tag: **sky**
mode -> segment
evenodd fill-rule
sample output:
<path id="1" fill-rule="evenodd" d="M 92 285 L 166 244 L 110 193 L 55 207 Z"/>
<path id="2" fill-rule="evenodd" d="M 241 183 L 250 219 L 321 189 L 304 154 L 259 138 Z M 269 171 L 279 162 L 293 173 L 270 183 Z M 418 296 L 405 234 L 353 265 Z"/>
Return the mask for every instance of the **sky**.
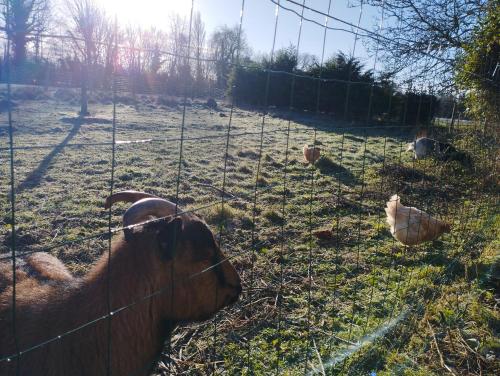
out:
<path id="1" fill-rule="evenodd" d="M 120 24 L 137 24 L 145 27 L 154 26 L 161 29 L 168 30 L 169 14 L 174 12 L 189 17 L 191 6 L 191 0 L 140 0 L 97 0 L 113 18 L 116 14 Z M 272 49 L 276 17 L 276 4 L 271 0 L 245 0 L 243 14 L 243 28 L 250 46 L 255 54 L 269 54 Z M 239 23 L 242 0 L 194 0 L 194 10 L 199 11 L 206 26 L 208 36 L 217 26 L 225 25 L 232 26 Z M 278 14 L 278 22 L 275 49 L 297 44 L 300 24 L 300 16 L 280 7 Z M 360 7 L 350 7 L 347 0 L 306 0 L 304 4 L 327 14 L 330 2 L 330 15 L 356 25 L 360 14 Z M 303 23 L 299 52 L 313 54 L 321 59 L 324 30 L 322 26 L 307 21 Z M 354 33 L 328 30 L 326 38 L 325 51 L 325 59 L 340 51 L 352 53 L 354 42 Z M 378 24 L 379 15 L 378 10 L 365 5 L 361 17 L 360 26 L 373 30 Z M 373 68 L 373 60 L 368 55 L 363 42 L 358 41 L 354 55 L 366 64 L 367 68 Z M 305 9 L 304 17 L 315 20 L 324 26 L 326 17 Z M 337 28 L 341 27 L 351 31 L 355 29 L 330 18 L 328 26 Z M 302 8 L 286 0 L 279 0 L 280 4 L 294 10 L 300 14 Z M 305 0 L 294 0 L 300 3 Z"/>

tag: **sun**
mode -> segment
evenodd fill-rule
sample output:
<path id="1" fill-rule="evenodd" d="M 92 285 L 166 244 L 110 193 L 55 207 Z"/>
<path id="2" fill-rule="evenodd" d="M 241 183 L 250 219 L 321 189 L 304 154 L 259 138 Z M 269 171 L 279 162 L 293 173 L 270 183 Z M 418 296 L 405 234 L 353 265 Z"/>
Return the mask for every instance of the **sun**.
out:
<path id="1" fill-rule="evenodd" d="M 182 16 L 188 16 L 191 8 L 191 0 L 102 0 L 98 0 L 101 5 L 106 11 L 110 17 L 114 18 L 116 16 L 119 24 L 125 25 L 130 24 L 145 27 L 154 26 L 160 28 L 167 29 L 169 22 L 169 18 L 171 14 L 178 14 Z"/>

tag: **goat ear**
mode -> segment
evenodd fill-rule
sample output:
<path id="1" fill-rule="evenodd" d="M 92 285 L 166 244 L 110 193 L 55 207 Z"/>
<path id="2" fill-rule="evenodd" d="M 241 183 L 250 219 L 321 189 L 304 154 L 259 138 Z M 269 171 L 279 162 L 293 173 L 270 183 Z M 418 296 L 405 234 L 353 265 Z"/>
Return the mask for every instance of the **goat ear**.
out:
<path id="1" fill-rule="evenodd" d="M 218 247 L 213 234 L 209 227 L 202 221 L 198 220 L 195 220 L 187 223 L 184 231 L 186 238 L 190 240 L 194 248 L 199 251 L 194 254 L 199 258 L 203 258 L 210 255 L 206 255 L 201 251 L 205 249 L 214 249 Z"/>
<path id="2" fill-rule="evenodd" d="M 181 235 L 183 223 L 181 218 L 177 217 L 172 219 L 168 222 L 162 226 L 158 234 L 158 238 L 159 246 L 161 253 L 162 259 L 167 260 L 172 260 L 175 255 L 178 241 Z"/>

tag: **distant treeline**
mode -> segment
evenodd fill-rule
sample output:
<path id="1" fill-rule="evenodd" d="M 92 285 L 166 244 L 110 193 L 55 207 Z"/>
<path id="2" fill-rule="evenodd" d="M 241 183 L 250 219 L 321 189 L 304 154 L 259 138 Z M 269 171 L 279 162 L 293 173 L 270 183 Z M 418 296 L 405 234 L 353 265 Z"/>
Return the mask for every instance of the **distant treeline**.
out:
<path id="1" fill-rule="evenodd" d="M 271 62 L 266 56 L 258 61 L 246 57 L 239 65 L 227 62 L 219 76 L 216 72 L 217 66 L 204 66 L 203 75 L 196 75 L 196 61 L 180 60 L 173 69 L 165 70 L 158 69 L 153 71 L 146 66 L 141 68 L 119 67 L 116 77 L 119 90 L 132 92 L 168 95 L 182 95 L 186 89 L 189 97 L 207 97 L 225 93 L 240 105 L 269 106 L 314 112 L 326 113 L 338 119 L 349 121 L 397 122 L 401 124 L 416 125 L 428 123 L 444 105 L 437 97 L 422 93 L 400 91 L 387 73 L 376 77 L 371 70 L 366 70 L 358 60 L 339 53 L 326 61 L 322 66 L 314 61 L 299 67 L 296 51 L 293 47 L 278 50 Z M 66 57 L 57 61 L 27 59 L 22 66 L 13 66 L 11 74 L 13 82 L 51 86 L 79 87 L 84 77 L 84 64 L 75 58 Z M 87 81 L 88 89 L 111 90 L 113 83 L 112 66 L 104 62 L 92 64 Z M 0 78 L 5 79 L 5 73 Z"/>
<path id="2" fill-rule="evenodd" d="M 368 121 L 375 120 L 383 122 L 394 121 L 409 125 L 425 124 L 435 115 L 438 108 L 438 98 L 431 95 L 409 91 L 405 93 L 399 91 L 389 75 L 383 74 L 377 79 L 371 70 L 364 70 L 362 64 L 358 60 L 339 53 L 326 61 L 322 66 L 315 62 L 299 70 L 297 56 L 294 47 L 278 50 L 272 61 L 265 58 L 260 62 L 253 62 L 247 66 L 234 68 L 230 78 L 228 92 L 239 103 L 245 103 L 260 106 L 266 105 L 299 110 L 316 111 L 329 114 L 336 118 L 351 121 Z"/>

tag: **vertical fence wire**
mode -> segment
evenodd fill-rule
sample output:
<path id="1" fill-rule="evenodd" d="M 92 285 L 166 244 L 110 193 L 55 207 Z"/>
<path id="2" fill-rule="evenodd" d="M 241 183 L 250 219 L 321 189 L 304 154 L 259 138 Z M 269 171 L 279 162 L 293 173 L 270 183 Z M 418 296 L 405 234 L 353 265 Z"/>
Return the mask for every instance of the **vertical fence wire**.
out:
<path id="1" fill-rule="evenodd" d="M 364 1 L 361 0 L 359 13 L 356 30 L 349 62 L 349 71 L 344 110 L 344 117 L 346 120 L 349 109 L 349 104 L 351 84 L 351 80 L 353 72 L 353 60 L 356 54 L 356 48 L 357 46 L 359 29 L 363 15 L 363 9 Z M 351 341 L 352 330 L 354 319 L 354 313 L 356 301 L 357 289 L 357 273 L 359 265 L 359 260 L 360 246 L 359 246 L 361 227 L 361 222 L 358 225 L 358 242 L 356 258 L 355 276 L 354 293 L 354 297 L 351 297 L 352 303 L 351 321 L 349 326 L 348 337 L 348 341 Z M 367 137 L 365 129 L 364 142 L 364 147 L 362 161 L 362 170 L 361 185 L 359 209 L 360 211 L 358 215 L 360 219 L 361 214 L 362 206 L 362 201 L 361 199 L 363 194 L 365 161 L 366 155 L 366 147 Z"/>
<path id="2" fill-rule="evenodd" d="M 405 227 L 406 231 L 405 240 L 403 247 L 402 258 L 402 264 L 400 267 L 400 271 L 396 287 L 394 302 L 391 309 L 390 318 L 392 319 L 395 309 L 399 302 L 399 292 L 401 287 L 401 283 L 403 279 L 403 275 L 405 270 L 410 269 L 405 267 L 405 256 L 409 260 L 411 253 L 408 255 L 409 251 L 414 252 L 415 251 L 414 246 L 407 245 L 410 234 L 410 223 L 414 217 L 415 218 L 417 214 L 414 210 L 409 209 L 407 218 L 401 218 L 406 223 Z M 411 176 L 415 177 L 416 167 L 416 157 L 413 157 L 411 164 Z M 410 195 L 408 200 L 412 199 L 411 196 L 413 188 L 412 180 L 407 184 L 408 190 L 407 190 Z M 417 238 L 418 240 L 421 225 L 422 221 L 422 216 L 420 216 L 417 228 Z M 416 143 L 416 135 L 415 135 L 412 142 Z M 396 211 L 396 220 L 395 227 L 397 224 L 397 208 Z M 416 120 L 418 123 L 418 114 Z M 407 203 L 408 207 L 411 203 Z"/>
<path id="3" fill-rule="evenodd" d="M 365 181 L 366 150 L 366 146 L 368 138 L 366 128 L 364 132 L 363 143 L 363 155 L 361 165 L 361 173 L 359 198 L 358 219 L 358 223 L 357 230 L 358 234 L 357 238 L 356 255 L 356 265 L 354 268 L 354 289 L 353 296 L 351 296 L 352 303 L 351 308 L 351 317 L 349 327 L 349 333 L 346 340 L 350 341 L 352 337 L 352 329 L 354 325 L 354 321 L 356 316 L 356 304 L 359 304 L 359 309 L 362 310 L 362 302 L 357 302 L 358 296 L 358 285 L 359 263 L 359 259 L 361 251 L 361 227 L 363 222 L 362 218 L 364 193 Z"/>
<path id="4" fill-rule="evenodd" d="M 407 327 L 407 331 L 413 330 L 410 328 L 415 328 L 418 322 L 418 318 L 420 317 L 419 312 L 421 308 L 421 300 L 418 295 L 419 292 L 417 288 L 415 288 L 411 294 L 411 298 L 407 298 L 411 302 L 410 307 L 412 310 L 412 314 L 410 317 Z M 432 263 L 428 263 L 422 267 L 418 274 L 420 278 L 429 272 Z M 434 163 L 432 167 L 439 171 L 440 178 L 442 175 L 443 168 L 445 168 L 444 164 L 439 167 Z M 414 268 L 410 269 L 410 275 L 407 284 L 407 289 L 410 285 L 411 275 L 413 274 Z M 435 187 L 435 189 L 442 189 L 442 178 Z M 422 189 L 428 188 L 428 184 L 425 179 L 422 183 Z M 426 205 L 427 213 L 430 210 L 429 205 Z M 432 102 L 431 100 L 429 109 L 431 112 L 432 106 Z M 418 231 L 420 231 L 420 227 L 419 225 Z M 416 136 L 414 141 L 416 141 Z M 424 174 L 426 172 L 424 169 Z M 416 255 L 414 257 L 416 260 Z"/>
<path id="5" fill-rule="evenodd" d="M 333 308 L 332 316 L 334 317 L 332 325 L 332 331 L 334 331 L 336 322 L 335 317 L 339 316 L 340 309 L 336 310 L 334 309 L 339 303 L 340 298 L 336 298 L 339 294 L 337 283 L 337 278 L 339 275 L 339 266 L 341 263 L 341 250 L 344 244 L 342 238 L 343 240 L 340 230 L 340 221 L 341 219 L 340 210 L 336 210 L 334 231 L 331 232 L 335 234 L 335 262 L 334 279 L 333 281 L 334 287 L 332 292 Z M 341 181 L 341 177 L 343 166 L 344 149 L 345 139 L 345 132 L 344 129 L 341 136 L 338 161 L 339 168 L 336 174 L 337 184 L 335 196 L 338 209 L 340 208 L 342 187 Z M 330 353 L 332 344 L 336 338 L 332 336 L 332 337 L 328 342 L 328 353 Z"/>
<path id="6" fill-rule="evenodd" d="M 7 108 L 8 122 L 9 144 L 10 172 L 10 218 L 11 240 L 10 245 L 11 249 L 12 269 L 12 334 L 14 341 L 16 355 L 15 364 L 16 375 L 20 375 L 21 369 L 21 357 L 18 334 L 17 309 L 17 275 L 16 252 L 17 246 L 16 241 L 17 237 L 16 228 L 16 205 L 15 182 L 14 137 L 14 132 L 12 114 L 11 68 L 11 39 L 12 35 L 11 25 L 10 2 L 6 2 L 6 21 L 7 43 L 7 50 L 5 56 L 6 62 L 7 96 Z"/>
<path id="7" fill-rule="evenodd" d="M 219 247 L 223 249 L 223 234 L 225 222 L 225 207 L 227 171 L 227 164 L 229 155 L 229 151 L 231 134 L 231 129 L 234 113 L 235 103 L 234 94 L 231 98 L 229 119 L 228 121 L 224 151 L 223 174 L 221 192 L 221 219 L 219 225 Z M 238 30 L 235 62 L 233 65 L 233 69 L 238 70 L 240 65 L 241 44 L 241 40 L 243 21 L 245 6 L 245 0 L 242 0 L 241 3 Z M 212 374 L 215 374 L 216 368 L 216 357 L 217 335 L 218 337 L 217 328 L 218 316 L 216 315 L 213 320 L 213 333 Z M 218 288 L 216 285 L 215 304 L 217 304 L 217 292 Z"/>
<path id="8" fill-rule="evenodd" d="M 360 9 L 357 23 L 356 30 L 354 34 L 353 48 L 350 55 L 349 64 L 349 70 L 347 83 L 346 90 L 346 96 L 344 106 L 344 120 L 347 120 L 348 116 L 351 85 L 351 81 L 353 72 L 353 60 L 355 56 L 357 44 L 359 36 L 360 26 L 363 15 L 363 10 L 364 0 L 360 0 Z"/>
<path id="9" fill-rule="evenodd" d="M 371 286 L 369 296 L 368 309 L 367 316 L 363 330 L 363 335 L 365 335 L 368 327 L 373 307 L 373 298 L 375 286 L 375 258 L 372 258 L 370 272 L 371 276 Z M 380 181 L 379 192 L 384 193 L 385 180 L 384 178 L 385 174 L 383 173 L 386 169 L 386 161 L 387 141 L 388 137 L 386 134 L 384 137 L 383 148 L 382 165 L 381 169 L 382 173 L 380 177 Z M 383 211 L 379 210 L 377 216 L 377 222 L 376 235 L 377 239 L 374 252 L 376 256 L 380 252 L 381 234 L 380 230 L 382 226 L 381 219 L 382 221 L 382 212 Z M 385 198 L 379 201 L 379 206 L 384 207 L 385 205 Z M 368 265 L 370 265 L 370 261 L 368 261 Z"/>
<path id="10" fill-rule="evenodd" d="M 116 111 L 117 94 L 116 69 L 118 49 L 118 37 L 117 20 L 115 16 L 114 24 L 113 39 L 114 40 L 113 57 L 112 86 L 112 107 L 112 123 L 111 136 L 112 140 L 111 151 L 111 163 L 110 180 L 109 195 L 112 196 L 114 192 L 115 180 L 116 154 L 116 124 L 117 120 Z M 108 339 L 107 354 L 107 375 L 111 375 L 112 371 L 112 318 L 111 293 L 112 289 L 111 282 L 111 261 L 112 239 L 112 210 L 110 205 L 108 212 L 108 233 L 107 266 L 107 284 L 106 288 L 107 314 L 108 315 L 107 322 Z"/>
<path id="11" fill-rule="evenodd" d="M 247 314 L 250 321 L 253 314 L 253 299 L 252 299 L 255 282 L 255 266 L 257 239 L 256 231 L 257 209 L 257 202 L 262 156 L 266 115 L 269 109 L 268 106 L 271 75 L 271 71 L 267 71 L 264 98 L 264 105 L 260 131 L 259 148 L 253 195 L 252 223 L 251 236 L 252 245 L 251 264 L 249 287 L 250 286 L 248 297 L 250 302 Z M 279 17 L 279 6 L 280 0 L 278 0 L 278 3 L 275 8 L 275 19 L 272 45 L 270 59 L 270 65 L 272 66 L 274 58 Z M 250 374 L 254 374 L 253 366 L 251 360 L 251 340 L 248 341 L 247 348 L 247 364 Z"/>
<path id="12" fill-rule="evenodd" d="M 417 227 L 417 231 L 416 235 L 417 239 L 420 237 L 420 233 L 422 229 L 422 222 L 425 220 L 432 220 L 431 211 L 432 207 L 429 204 L 429 200 L 421 200 L 418 202 L 419 206 L 417 207 L 422 207 L 428 215 L 421 214 L 419 217 L 419 222 Z M 413 180 L 417 180 L 416 179 L 416 175 L 417 171 L 416 166 L 416 158 L 413 158 L 412 169 L 412 173 L 413 179 L 409 184 L 409 189 L 411 193 L 413 186 Z M 422 103 L 422 99 L 425 94 L 423 86 L 420 89 L 420 94 L 419 103 L 417 111 L 417 122 L 419 122 L 421 110 Z M 422 182 L 420 183 L 422 191 L 427 186 L 425 177 L 429 169 L 425 166 L 421 173 L 423 174 Z M 415 268 L 408 268 L 409 272 L 406 279 L 406 284 L 405 289 L 409 288 L 411 281 L 413 272 Z M 409 257 L 412 257 L 415 265 L 417 264 L 417 249 L 411 248 Z M 406 239 L 409 235 L 410 224 L 411 219 L 411 210 L 408 217 L 407 229 L 408 227 Z M 418 135 L 418 134 L 414 136 L 413 142 L 416 142 Z M 425 127 L 428 128 L 428 124 L 425 124 Z"/>
<path id="13" fill-rule="evenodd" d="M 175 194 L 175 216 L 179 215 L 179 198 L 183 159 L 183 153 L 185 133 L 186 117 L 186 111 L 188 95 L 188 81 L 186 78 L 183 88 L 183 95 L 182 116 L 180 130 L 179 154 L 176 183 Z M 173 258 L 171 262 L 170 269 L 171 276 L 170 280 L 171 284 L 170 293 L 170 307 L 172 310 L 174 306 L 175 276 L 175 258 Z M 187 56 L 190 57 L 191 49 L 192 28 L 194 5 L 194 0 L 191 0 L 189 22 L 188 40 L 187 49 Z M 172 374 L 172 367 L 173 359 L 171 358 L 172 348 L 172 337 L 170 333 L 167 340 L 167 351 L 170 358 L 168 364 L 168 375 Z M 174 243 L 175 245 L 178 239 L 174 239 Z"/>
<path id="14" fill-rule="evenodd" d="M 313 131 L 313 138 L 312 151 L 313 159 L 310 168 L 310 186 L 309 209 L 309 214 L 308 263 L 307 275 L 308 279 L 307 307 L 306 348 L 306 358 L 304 364 L 304 375 L 307 374 L 309 367 L 309 363 L 311 340 L 311 316 L 312 312 L 311 308 L 312 300 L 312 287 L 313 259 L 313 210 L 315 186 L 315 175 L 314 156 L 316 148 L 317 130 L 317 126 L 314 124 Z M 324 60 L 327 36 L 329 16 L 331 8 L 332 0 L 329 0 L 328 4 L 327 13 L 323 29 L 323 35 L 322 48 L 316 92 L 316 107 L 315 105 L 316 116 L 319 117 L 320 113 L 321 88 Z"/>
<path id="15" fill-rule="evenodd" d="M 385 283 L 382 301 L 382 307 L 385 307 L 390 291 L 389 292 L 393 268 L 396 273 L 396 259 L 395 254 L 396 242 L 394 238 L 390 239 L 391 249 L 390 256 L 391 264 L 388 269 L 386 274 Z M 401 166 L 402 153 L 403 147 L 403 141 L 399 141 L 399 163 L 396 164 L 392 163 L 391 167 L 396 169 Z M 396 195 L 400 194 L 399 193 L 401 182 L 396 181 Z M 379 325 L 382 322 L 383 318 L 382 316 L 379 321 Z M 396 208 L 395 216 L 397 217 L 397 206 Z M 388 200 L 392 200 L 392 195 Z M 397 224 L 395 220 L 394 228 Z"/>
<path id="16" fill-rule="evenodd" d="M 371 112 L 373 103 L 374 87 L 376 76 L 380 41 L 378 38 L 376 41 L 374 61 L 372 70 L 374 75 L 374 77 L 370 87 L 369 101 L 367 115 L 367 122 L 371 122 Z M 368 254 L 368 266 L 371 270 L 370 273 L 372 277 L 368 303 L 368 311 L 364 327 L 362 333 L 365 335 L 369 322 L 372 308 L 374 288 L 375 286 L 374 265 L 370 266 L 370 257 Z M 385 1 L 383 1 L 381 7 L 381 13 L 380 22 L 378 27 L 377 34 L 381 34 L 382 28 L 383 30 L 384 21 Z M 387 134 L 385 135 L 383 145 L 383 154 L 382 161 L 383 159 L 382 171 L 385 171 L 386 163 Z M 377 238 L 380 238 L 381 216 L 381 211 L 379 211 L 377 221 Z M 384 192 L 384 174 L 382 172 L 380 182 L 380 192 Z M 375 254 L 379 252 L 380 239 L 377 239 L 375 250 Z M 389 106 L 388 113 L 390 119 L 390 108 L 392 96 L 392 92 L 389 101 Z M 381 206 L 383 207 L 385 203 L 382 199 Z M 375 259 L 372 259 L 371 263 L 374 263 Z M 365 152 L 366 150 L 366 142 L 365 144 Z M 363 169 L 363 175 L 364 173 L 364 167 Z"/>
<path id="17" fill-rule="evenodd" d="M 291 82 L 289 104 L 289 113 L 286 130 L 285 151 L 285 159 L 283 169 L 283 190 L 281 208 L 281 214 L 282 218 L 281 223 L 280 261 L 280 272 L 277 302 L 278 309 L 277 328 L 276 362 L 275 367 L 275 374 L 278 375 L 280 371 L 280 361 L 282 341 L 282 326 L 283 285 L 285 261 L 284 252 L 289 250 L 289 245 L 288 240 L 285 236 L 285 230 L 287 223 L 286 211 L 287 197 L 287 174 L 289 159 L 289 149 L 290 139 L 291 121 L 294 108 L 295 89 L 296 81 L 296 76 L 292 75 Z M 298 62 L 302 33 L 304 13 L 305 9 L 304 7 L 306 0 L 303 0 L 300 16 L 299 27 L 297 38 L 297 44 L 295 52 L 296 61 Z"/>
<path id="18" fill-rule="evenodd" d="M 360 183 L 359 204 L 357 226 L 357 236 L 356 259 L 354 270 L 355 277 L 354 280 L 354 289 L 352 298 L 351 312 L 351 316 L 348 335 L 348 340 L 351 340 L 352 336 L 352 330 L 354 325 L 356 309 L 356 304 L 359 304 L 359 309 L 362 310 L 362 302 L 357 302 L 358 294 L 358 277 L 360 266 L 361 240 L 362 215 L 363 211 L 364 191 L 365 181 L 364 183 L 365 175 L 366 156 L 367 146 L 367 131 L 365 130 L 365 134 L 363 140 L 363 151 Z"/>

